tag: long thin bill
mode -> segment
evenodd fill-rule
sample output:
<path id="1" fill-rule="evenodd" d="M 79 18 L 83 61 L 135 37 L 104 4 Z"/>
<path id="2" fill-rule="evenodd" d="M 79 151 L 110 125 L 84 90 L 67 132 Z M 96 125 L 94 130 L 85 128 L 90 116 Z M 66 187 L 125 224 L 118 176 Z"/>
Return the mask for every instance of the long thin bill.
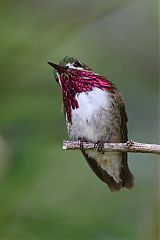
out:
<path id="1" fill-rule="evenodd" d="M 57 72 L 61 73 L 66 72 L 66 69 L 65 68 L 61 66 L 51 62 L 47 62 L 50 66 L 54 68 Z"/>

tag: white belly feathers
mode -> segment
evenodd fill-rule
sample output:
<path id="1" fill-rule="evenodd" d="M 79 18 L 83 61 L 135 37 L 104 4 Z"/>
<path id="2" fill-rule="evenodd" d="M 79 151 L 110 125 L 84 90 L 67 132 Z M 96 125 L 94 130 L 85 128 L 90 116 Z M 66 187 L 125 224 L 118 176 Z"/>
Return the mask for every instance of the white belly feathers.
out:
<path id="1" fill-rule="evenodd" d="M 114 128 L 116 121 L 115 123 L 116 120 L 118 125 L 118 121 L 120 121 L 119 116 L 117 113 L 116 109 L 114 110 L 113 108 L 114 100 L 111 96 L 111 93 L 102 90 L 98 88 L 94 88 L 93 91 L 86 92 L 84 93 L 80 93 L 76 95 L 76 99 L 78 100 L 79 108 L 72 110 L 72 124 L 71 124 L 67 122 L 67 126 L 68 132 L 70 136 L 73 140 L 78 140 L 78 138 L 83 138 L 87 140 L 92 142 L 96 142 L 101 140 L 106 141 L 104 140 L 108 140 L 108 138 L 111 133 L 114 134 L 115 129 Z"/>

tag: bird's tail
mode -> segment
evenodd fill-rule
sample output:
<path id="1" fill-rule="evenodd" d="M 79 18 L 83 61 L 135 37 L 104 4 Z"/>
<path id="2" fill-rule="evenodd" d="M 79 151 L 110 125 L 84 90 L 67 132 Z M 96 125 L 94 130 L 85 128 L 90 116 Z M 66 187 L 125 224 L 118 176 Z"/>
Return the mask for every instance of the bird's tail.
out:
<path id="1" fill-rule="evenodd" d="M 122 180 L 122 187 L 127 187 L 125 188 L 131 189 L 134 185 L 134 177 L 130 170 L 128 166 L 127 159 L 127 153 L 121 153 L 123 154 L 122 157 L 123 155 L 122 160 L 122 166 L 120 176 Z"/>
<path id="2" fill-rule="evenodd" d="M 129 169 L 127 162 L 127 158 L 126 153 L 124 153 L 122 163 L 120 174 L 120 178 L 121 180 L 120 182 L 116 182 L 113 177 L 108 174 L 106 170 L 102 169 L 101 167 L 95 159 L 89 156 L 88 155 L 83 149 L 82 152 L 90 167 L 93 171 L 103 182 L 107 184 L 109 188 L 112 192 L 116 192 L 120 190 L 123 187 L 125 187 L 129 189 L 133 187 L 134 183 L 134 178 L 130 170 Z"/>

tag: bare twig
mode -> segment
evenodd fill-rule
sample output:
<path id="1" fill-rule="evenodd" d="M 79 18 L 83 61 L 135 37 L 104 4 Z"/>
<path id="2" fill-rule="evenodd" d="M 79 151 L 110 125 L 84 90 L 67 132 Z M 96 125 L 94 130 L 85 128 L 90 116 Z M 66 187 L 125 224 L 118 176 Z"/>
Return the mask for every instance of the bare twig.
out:
<path id="1" fill-rule="evenodd" d="M 139 142 L 129 141 L 126 143 L 105 143 L 104 146 L 104 150 L 110 152 L 126 152 L 143 153 L 149 153 L 160 154 L 160 145 L 155 144 L 137 143 Z M 63 149 L 70 150 L 75 150 L 80 149 L 80 142 L 78 141 L 69 141 L 65 140 L 64 142 L 63 140 Z M 86 149 L 95 149 L 95 143 L 91 143 L 83 142 L 83 148 Z"/>

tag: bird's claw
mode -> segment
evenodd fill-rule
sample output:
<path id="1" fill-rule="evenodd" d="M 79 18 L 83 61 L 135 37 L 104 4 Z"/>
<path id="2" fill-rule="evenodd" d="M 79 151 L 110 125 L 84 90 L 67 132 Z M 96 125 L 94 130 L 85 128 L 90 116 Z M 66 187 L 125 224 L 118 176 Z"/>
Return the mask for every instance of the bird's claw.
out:
<path id="1" fill-rule="evenodd" d="M 77 139 L 79 140 L 80 146 L 80 150 L 83 150 L 84 146 L 83 147 L 83 142 L 85 142 L 87 141 L 82 138 Z"/>
<path id="2" fill-rule="evenodd" d="M 133 140 L 129 140 L 128 142 L 127 140 L 127 146 L 129 147 L 133 145 L 134 144 Z"/>
<path id="3" fill-rule="evenodd" d="M 102 141 L 96 141 L 98 142 L 94 144 L 94 147 L 97 148 L 97 151 L 102 154 L 104 154 L 105 150 L 104 149 L 104 142 Z"/>

